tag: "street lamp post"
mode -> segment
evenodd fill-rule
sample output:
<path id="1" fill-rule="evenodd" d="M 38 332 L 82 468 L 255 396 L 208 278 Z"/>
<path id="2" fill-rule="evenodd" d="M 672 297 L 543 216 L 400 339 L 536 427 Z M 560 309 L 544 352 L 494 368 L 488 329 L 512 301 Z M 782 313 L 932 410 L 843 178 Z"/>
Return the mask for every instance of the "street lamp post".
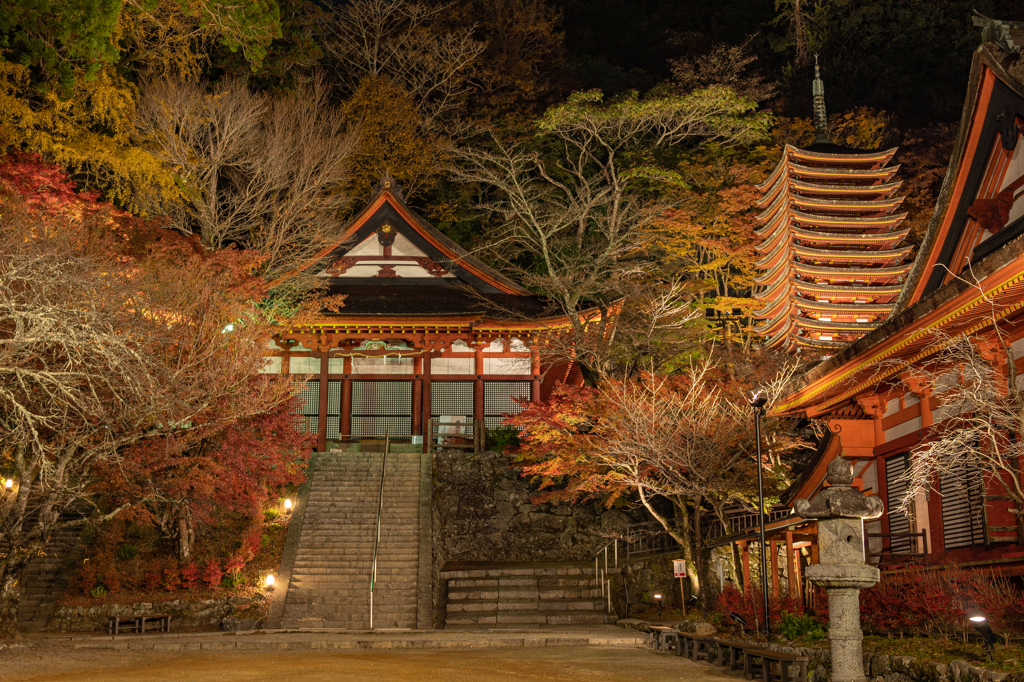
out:
<path id="1" fill-rule="evenodd" d="M 765 537 L 765 529 L 766 521 L 763 482 L 761 442 L 761 418 L 768 399 L 758 391 L 753 397 L 751 403 L 755 413 L 755 428 L 756 450 L 758 480 L 759 520 L 759 526 L 761 577 L 764 614 L 765 635 L 770 635 L 770 622 L 767 571 L 767 547 Z"/>

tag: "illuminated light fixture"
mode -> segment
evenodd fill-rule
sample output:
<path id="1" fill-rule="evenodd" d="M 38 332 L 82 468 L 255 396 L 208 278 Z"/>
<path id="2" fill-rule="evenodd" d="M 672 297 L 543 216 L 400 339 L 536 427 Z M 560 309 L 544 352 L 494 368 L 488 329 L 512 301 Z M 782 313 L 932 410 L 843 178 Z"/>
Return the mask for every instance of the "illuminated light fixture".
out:
<path id="1" fill-rule="evenodd" d="M 867 322 L 869 321 L 868 318 L 856 318 L 856 322 Z"/>
<path id="2" fill-rule="evenodd" d="M 227 324 L 222 330 L 222 333 L 228 333 L 234 331 L 234 324 L 232 323 Z"/>
<path id="3" fill-rule="evenodd" d="M 662 594 L 654 594 L 653 596 L 657 603 L 659 617 L 661 617 L 665 606 Z"/>
<path id="4" fill-rule="evenodd" d="M 287 510 L 291 510 L 293 506 L 293 503 L 291 499 L 285 499 L 284 502 L 284 508 Z"/>
<path id="5" fill-rule="evenodd" d="M 819 302 L 824 303 L 830 303 L 830 299 L 819 299 Z"/>
<path id="6" fill-rule="evenodd" d="M 275 578 L 273 574 L 268 574 L 265 579 L 265 584 L 269 587 L 273 587 L 275 583 Z"/>
<path id="7" fill-rule="evenodd" d="M 13 479 L 7 478 L 4 483 L 4 487 L 7 489 L 12 489 L 13 487 Z"/>
<path id="8" fill-rule="evenodd" d="M 980 615 L 976 615 L 969 618 L 974 628 L 982 637 L 985 643 L 984 648 L 991 662 L 993 654 L 994 646 L 998 641 L 998 636 L 993 631 L 985 616 Z"/>
<path id="9" fill-rule="evenodd" d="M 825 340 L 830 341 L 834 338 L 830 335 L 822 335 L 818 338 L 820 338 L 820 340 Z"/>
<path id="10" fill-rule="evenodd" d="M 820 316 L 819 321 L 824 322 L 830 322 L 832 321 L 831 317 L 821 317 Z"/>

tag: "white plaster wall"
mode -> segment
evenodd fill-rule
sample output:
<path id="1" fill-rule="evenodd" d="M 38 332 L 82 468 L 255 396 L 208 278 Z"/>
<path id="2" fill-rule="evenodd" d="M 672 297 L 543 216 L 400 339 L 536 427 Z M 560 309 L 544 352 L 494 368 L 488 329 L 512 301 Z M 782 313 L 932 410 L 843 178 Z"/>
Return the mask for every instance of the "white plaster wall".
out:
<path id="1" fill-rule="evenodd" d="M 899 398 L 895 398 L 890 400 L 886 404 L 886 408 L 883 417 L 887 417 L 897 413 L 900 409 L 900 402 Z"/>
<path id="2" fill-rule="evenodd" d="M 344 374 L 344 357 L 336 357 L 334 358 L 329 358 L 328 369 L 329 374 Z"/>
<path id="3" fill-rule="evenodd" d="M 531 367 L 530 358 L 502 358 L 484 357 L 484 374 L 509 375 L 529 375 Z"/>
<path id="4" fill-rule="evenodd" d="M 904 397 L 904 406 L 909 407 L 917 404 L 920 402 L 920 398 L 915 394 L 911 393 L 907 393 Z"/>
<path id="5" fill-rule="evenodd" d="M 261 368 L 260 373 L 267 374 L 280 374 L 282 365 L 282 358 L 278 356 L 279 357 L 266 357 L 264 366 Z"/>
<path id="6" fill-rule="evenodd" d="M 917 431 L 922 428 L 922 418 L 918 416 L 884 431 L 885 442 L 891 441 L 903 436 Z"/>
<path id="7" fill-rule="evenodd" d="M 318 357 L 300 356 L 302 357 L 291 357 L 289 365 L 289 374 L 319 374 L 321 366 L 321 359 Z"/>
<path id="8" fill-rule="evenodd" d="M 1005 173 L 1000 189 L 1003 189 L 1017 179 L 1024 175 L 1024 144 L 1020 144 L 1022 139 L 1018 138 L 1018 142 Z M 1009 216 L 1008 224 L 1014 221 L 1024 215 L 1024 196 L 1015 202 L 1011 209 Z"/>
<path id="9" fill-rule="evenodd" d="M 472 352 L 473 350 L 466 341 L 460 339 L 454 340 L 451 345 L 451 352 Z"/>
<path id="10" fill-rule="evenodd" d="M 413 358 L 383 357 L 365 357 L 353 356 L 352 361 L 352 374 L 412 374 L 414 369 L 414 362 Z"/>
<path id="11" fill-rule="evenodd" d="M 457 374 L 475 374 L 475 358 L 453 358 L 441 357 L 441 358 L 431 358 L 431 375 Z"/>

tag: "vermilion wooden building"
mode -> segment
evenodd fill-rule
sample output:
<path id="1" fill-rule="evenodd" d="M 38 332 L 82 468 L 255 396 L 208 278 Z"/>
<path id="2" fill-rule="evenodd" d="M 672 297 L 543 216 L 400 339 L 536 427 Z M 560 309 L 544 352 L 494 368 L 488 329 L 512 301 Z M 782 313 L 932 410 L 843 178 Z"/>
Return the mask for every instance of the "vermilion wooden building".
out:
<path id="1" fill-rule="evenodd" d="M 791 274 L 764 282 L 792 293 L 769 299 L 803 311 L 766 330 L 779 348 L 829 348 L 830 355 L 795 381 L 776 412 L 826 421 L 828 430 L 811 464 L 783 501 L 814 497 L 824 488 L 826 467 L 837 456 L 853 462 L 857 488 L 884 501 L 884 517 L 866 524 L 868 561 L 887 569 L 925 570 L 950 564 L 991 569 L 1002 575 L 1024 575 L 1024 512 L 1004 493 L 1015 482 L 968 470 L 958 481 L 936 480 L 934 492 L 916 494 L 909 514 L 898 511 L 907 488 L 900 478 L 918 446 L 941 436 L 947 418 L 942 398 L 921 379 L 924 370 L 942 369 L 934 363 L 948 339 L 966 336 L 1000 376 L 1004 376 L 1009 354 L 993 335 L 996 324 L 1003 333 L 1018 370 L 1024 370 L 1024 53 L 1024 25 L 977 18 L 987 41 L 975 52 L 963 114 L 950 162 L 930 224 L 912 267 L 902 265 L 896 244 L 845 251 L 852 256 L 841 268 L 862 267 L 855 258 L 868 258 L 873 269 L 893 268 L 894 281 L 878 278 L 857 290 L 883 287 L 877 307 L 879 326 L 851 344 L 822 344 L 820 335 L 864 334 L 864 327 L 813 325 L 800 319 L 817 306 L 821 293 L 803 288 L 800 278 L 817 275 L 793 241 L 785 267 Z M 791 591 L 806 596 L 802 567 L 817 561 L 816 523 L 779 511 L 769 519 L 765 532 L 773 551 L 782 548 Z M 790 185 L 805 181 L 787 170 L 812 158 L 804 151 L 789 148 L 777 174 L 790 177 Z M 796 199 L 765 214 L 768 220 L 795 225 Z M 745 557 L 757 537 L 756 524 L 743 535 L 723 540 L 738 543 Z M 871 312 L 850 301 L 827 310 L 834 323 L 841 311 Z M 879 189 L 880 216 L 890 216 L 891 193 Z M 876 184 L 853 182 L 847 186 L 884 188 L 891 178 L 883 174 Z M 784 192 L 769 180 L 768 204 Z M 889 261 L 877 257 L 887 249 L 893 254 Z M 1023 461 L 1016 476 L 1024 486 Z M 956 488 L 969 494 L 941 494 Z M 892 284 L 907 278 L 895 292 Z M 818 342 L 805 340 L 818 332 Z"/>
<path id="2" fill-rule="evenodd" d="M 888 317 L 911 265 L 907 260 L 912 247 L 900 245 L 909 230 L 899 228 L 906 214 L 897 212 L 903 197 L 895 196 L 901 184 L 893 179 L 899 167 L 888 164 L 897 150 L 869 152 L 835 146 L 826 135 L 824 89 L 817 70 L 814 83 L 816 142 L 804 150 L 787 144 L 778 167 L 759 188 L 764 193 L 757 205 L 765 210 L 756 218 L 763 226 L 756 232 L 763 240 L 756 250 L 763 255 L 756 265 L 766 271 L 754 281 L 765 289 L 754 294 L 764 305 L 754 314 L 764 321 L 754 331 L 766 337 L 767 347 L 793 352 L 829 353 L 860 338 Z"/>
<path id="3" fill-rule="evenodd" d="M 897 510 L 906 490 L 900 476 L 908 467 L 916 447 L 942 435 L 944 421 L 950 418 L 940 393 L 922 381 L 922 370 L 944 369 L 934 363 L 949 339 L 967 336 L 983 359 L 1003 378 L 1011 355 L 1019 371 L 1024 368 L 1024 56 L 1024 25 L 977 18 L 988 40 L 975 53 L 963 116 L 950 163 L 928 231 L 889 320 L 857 342 L 836 352 L 797 380 L 778 411 L 827 421 L 830 433 L 819 449 L 815 463 L 791 492 L 790 499 L 813 497 L 823 489 L 826 465 L 837 456 L 854 462 L 857 485 L 867 494 L 880 496 L 887 510 L 880 520 L 867 524 L 869 560 L 889 568 L 953 564 L 990 568 L 1004 575 L 1024 575 L 1024 513 L 1006 493 L 1015 481 L 968 469 L 956 482 L 945 478 L 934 482 L 937 490 L 916 495 L 908 515 Z M 815 543 L 813 522 L 805 522 L 809 551 Z M 1009 352 L 994 336 L 996 324 L 1008 341 Z M 960 486 L 969 490 L 968 496 L 942 493 Z M 1024 485 L 1024 465 L 1022 461 L 1015 476 Z"/>
<path id="4" fill-rule="evenodd" d="M 565 330 L 569 322 L 564 316 L 550 315 L 544 301 L 466 252 L 407 207 L 399 187 L 387 175 L 379 184 L 370 202 L 341 232 L 336 243 L 314 267 L 318 276 L 329 279 L 329 293 L 345 295 L 344 308 L 308 326 L 286 330 L 275 336 L 274 350 L 266 371 L 293 375 L 306 381 L 302 394 L 307 428 L 318 434 L 318 451 L 325 451 L 330 443 L 392 437 L 428 447 L 443 437 L 447 443 L 481 448 L 485 430 L 500 425 L 503 414 L 519 412 L 522 400 L 535 400 L 556 381 L 568 378 L 570 366 L 562 362 L 560 372 L 541 371 L 540 350 L 546 339 Z"/>

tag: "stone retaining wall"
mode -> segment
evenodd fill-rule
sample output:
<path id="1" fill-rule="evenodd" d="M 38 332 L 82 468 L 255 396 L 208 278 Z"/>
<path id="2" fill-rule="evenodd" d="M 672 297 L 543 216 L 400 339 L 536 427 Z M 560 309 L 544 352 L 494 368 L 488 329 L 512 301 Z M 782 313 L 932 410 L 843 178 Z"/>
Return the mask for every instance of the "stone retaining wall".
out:
<path id="1" fill-rule="evenodd" d="M 919 660 L 913 657 L 864 654 L 864 672 L 871 682 L 1024 682 L 1024 673 L 1002 673 L 974 666 L 962 660 L 955 660 L 947 664 Z M 831 675 L 831 653 L 829 649 L 787 646 L 773 643 L 756 642 L 739 638 L 728 637 L 732 640 L 779 652 L 810 657 L 808 682 L 829 682 Z M 646 630 L 647 622 L 632 619 L 620 621 L 620 626 Z M 690 621 L 677 626 L 681 631 L 693 632 L 706 623 Z M 705 635 L 714 636 L 713 632 Z"/>
<path id="2" fill-rule="evenodd" d="M 145 615 L 158 613 L 172 616 L 171 625 L 173 630 L 222 628 L 232 630 L 252 630 L 258 625 L 256 620 L 231 617 L 234 613 L 249 608 L 254 600 L 248 597 L 234 596 L 217 599 L 192 601 L 181 599 L 166 602 L 123 604 L 109 604 L 93 606 L 57 606 L 47 624 L 47 630 L 51 632 L 68 632 L 105 631 L 109 616 Z"/>

